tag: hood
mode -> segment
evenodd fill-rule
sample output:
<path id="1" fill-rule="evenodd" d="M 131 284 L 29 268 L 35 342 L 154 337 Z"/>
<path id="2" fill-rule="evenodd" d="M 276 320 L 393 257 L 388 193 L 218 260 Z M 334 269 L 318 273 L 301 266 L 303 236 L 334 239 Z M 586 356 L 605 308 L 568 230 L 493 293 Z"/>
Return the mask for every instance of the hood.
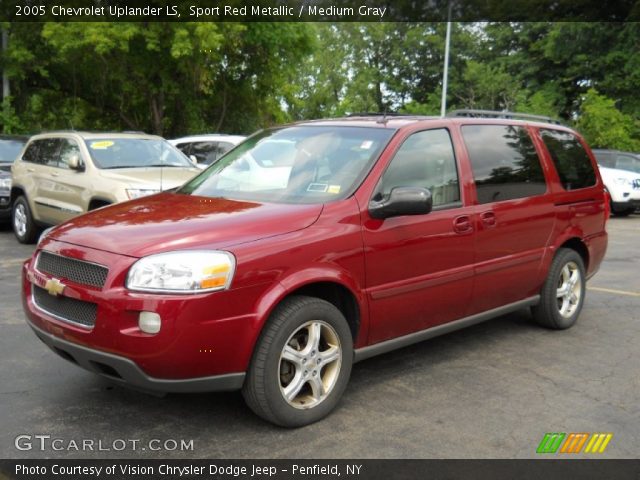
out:
<path id="1" fill-rule="evenodd" d="M 183 167 L 155 167 L 133 168 L 107 169 L 99 171 L 101 176 L 120 182 L 129 184 L 134 187 L 142 186 L 156 189 L 160 189 L 160 183 L 162 179 L 162 191 L 179 186 L 180 186 L 202 171 L 194 166 L 193 168 Z"/>
<path id="2" fill-rule="evenodd" d="M 129 256 L 138 257 L 179 249 L 219 249 L 238 244 L 287 233 L 306 228 L 315 222 L 322 210 L 322 204 L 307 205 L 275 204 L 239 201 L 219 198 L 209 198 L 173 193 L 162 193 L 155 195 L 98 209 L 64 223 L 52 230 L 49 237 L 60 241 Z"/>
<path id="3" fill-rule="evenodd" d="M 626 170 L 616 169 L 609 168 L 600 166 L 599 169 L 601 175 L 603 179 L 607 179 L 615 180 L 613 179 L 623 178 L 627 180 L 631 180 L 640 179 L 640 174 Z"/>

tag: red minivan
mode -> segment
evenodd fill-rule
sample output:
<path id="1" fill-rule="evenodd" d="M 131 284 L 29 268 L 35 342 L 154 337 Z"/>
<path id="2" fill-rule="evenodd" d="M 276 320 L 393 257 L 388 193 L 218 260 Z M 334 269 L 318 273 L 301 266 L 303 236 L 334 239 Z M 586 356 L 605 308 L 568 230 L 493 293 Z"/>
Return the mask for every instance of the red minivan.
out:
<path id="1" fill-rule="evenodd" d="M 606 251 L 607 201 L 596 163 L 584 140 L 571 129 L 535 118 L 515 119 L 516 114 L 496 114 L 494 118 L 479 118 L 471 111 L 447 118 L 372 116 L 305 122 L 258 132 L 181 188 L 87 213 L 44 233 L 32 258 L 23 265 L 23 302 L 28 322 L 40 339 L 63 358 L 120 383 L 148 391 L 187 392 L 241 389 L 250 408 L 263 418 L 282 426 L 301 426 L 321 419 L 335 407 L 346 387 L 354 362 L 529 306 L 535 319 L 545 327 L 562 330 L 575 324 L 585 299 L 587 279 L 596 273 Z"/>

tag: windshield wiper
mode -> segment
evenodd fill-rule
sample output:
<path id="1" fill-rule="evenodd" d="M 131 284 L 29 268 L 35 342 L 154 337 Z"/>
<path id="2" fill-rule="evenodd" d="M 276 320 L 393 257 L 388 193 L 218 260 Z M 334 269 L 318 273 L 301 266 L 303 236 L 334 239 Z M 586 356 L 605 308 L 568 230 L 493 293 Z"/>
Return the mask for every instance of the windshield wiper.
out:
<path id="1" fill-rule="evenodd" d="M 103 167 L 103 169 L 115 169 L 134 168 L 140 168 L 140 166 L 138 165 L 115 165 L 117 166 L 113 166 Z"/>

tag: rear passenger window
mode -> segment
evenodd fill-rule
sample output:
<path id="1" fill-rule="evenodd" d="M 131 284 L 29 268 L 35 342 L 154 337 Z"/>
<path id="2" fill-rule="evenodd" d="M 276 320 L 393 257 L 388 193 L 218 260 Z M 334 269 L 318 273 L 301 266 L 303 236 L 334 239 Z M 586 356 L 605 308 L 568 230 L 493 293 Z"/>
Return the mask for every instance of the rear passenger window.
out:
<path id="1" fill-rule="evenodd" d="M 596 181 L 596 176 L 590 159 L 581 143 L 576 136 L 568 132 L 547 129 L 543 129 L 539 131 L 554 163 L 562 184 L 565 190 L 573 190 L 587 187 L 595 185 Z"/>
<path id="2" fill-rule="evenodd" d="M 546 184 L 541 165 L 534 145 L 526 129 L 521 127 L 505 125 L 468 125 L 462 127 L 462 132 L 474 175 L 478 200 L 482 204 L 539 195 L 546 192 Z"/>
<path id="3" fill-rule="evenodd" d="M 25 151 L 24 156 L 23 154 L 22 160 L 26 162 L 36 163 L 40 163 L 38 154 L 39 146 L 42 141 L 36 140 L 29 144 Z"/>
<path id="4" fill-rule="evenodd" d="M 432 195 L 433 206 L 445 205 L 460 201 L 460 191 L 455 157 L 450 136 L 446 129 L 435 129 L 416 133 L 407 138 L 394 157 L 383 176 L 376 196 L 382 199 L 388 196 L 394 187 L 420 187 L 429 189 Z"/>

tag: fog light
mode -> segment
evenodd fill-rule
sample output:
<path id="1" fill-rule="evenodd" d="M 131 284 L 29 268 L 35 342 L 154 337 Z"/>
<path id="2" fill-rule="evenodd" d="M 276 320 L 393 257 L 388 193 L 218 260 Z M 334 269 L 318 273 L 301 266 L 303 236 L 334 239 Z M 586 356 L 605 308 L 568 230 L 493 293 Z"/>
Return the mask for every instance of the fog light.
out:
<path id="1" fill-rule="evenodd" d="M 146 333 L 152 334 L 156 334 L 160 331 L 161 325 L 161 317 L 157 313 L 151 312 L 142 311 L 139 315 L 139 326 L 140 330 Z"/>

